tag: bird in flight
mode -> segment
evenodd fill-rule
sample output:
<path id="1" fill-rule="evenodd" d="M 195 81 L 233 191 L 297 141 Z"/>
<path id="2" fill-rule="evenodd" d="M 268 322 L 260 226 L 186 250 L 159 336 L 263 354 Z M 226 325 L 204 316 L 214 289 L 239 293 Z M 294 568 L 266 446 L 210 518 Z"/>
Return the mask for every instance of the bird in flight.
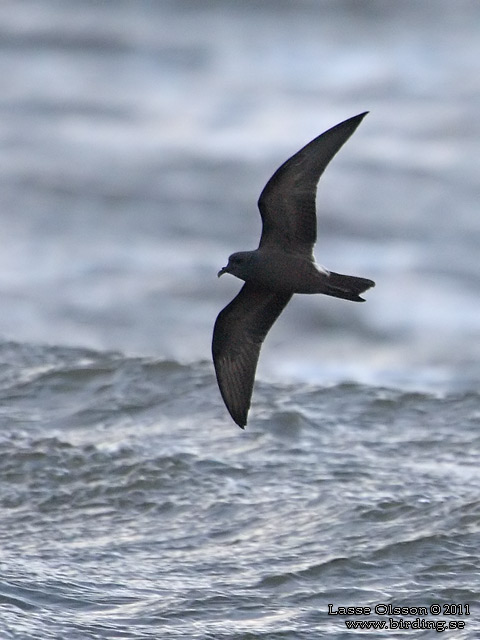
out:
<path id="1" fill-rule="evenodd" d="M 365 301 L 359 295 L 376 284 L 370 279 L 334 273 L 316 264 L 313 253 L 317 235 L 316 222 L 316 192 L 319 179 L 329 162 L 353 133 L 368 111 L 346 120 L 328 130 L 310 142 L 278 168 L 263 189 L 258 202 L 262 223 L 262 232 L 258 249 L 231 254 L 227 265 L 218 272 L 218 277 L 228 272 L 245 282 L 237 296 L 219 313 L 214 326 L 212 352 L 217 381 L 223 400 L 234 422 L 242 428 L 246 426 L 261 345 L 271 327 L 295 293 L 309 294 L 318 293 L 354 301 Z"/>

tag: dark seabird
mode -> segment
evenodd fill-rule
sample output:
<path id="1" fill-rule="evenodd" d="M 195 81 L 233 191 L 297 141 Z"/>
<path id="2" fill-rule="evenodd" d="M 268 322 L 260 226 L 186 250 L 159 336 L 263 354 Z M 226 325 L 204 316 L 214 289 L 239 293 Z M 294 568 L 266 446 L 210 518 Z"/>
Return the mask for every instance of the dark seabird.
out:
<path id="1" fill-rule="evenodd" d="M 313 248 L 316 241 L 316 190 L 319 179 L 329 162 L 357 128 L 368 111 L 342 122 L 318 136 L 280 166 L 267 183 L 260 196 L 258 204 L 262 221 L 262 232 L 259 246 L 256 250 L 233 253 L 229 258 L 228 265 L 219 271 L 218 277 L 228 272 L 246 282 L 240 292 L 219 314 L 216 320 L 213 334 L 212 351 L 217 380 L 223 400 L 233 420 L 243 429 L 246 425 L 260 349 L 263 341 L 275 321 L 295 293 L 311 294 L 318 293 L 354 301 L 365 301 L 359 295 L 376 284 L 371 280 L 332 272 L 314 263 Z"/>

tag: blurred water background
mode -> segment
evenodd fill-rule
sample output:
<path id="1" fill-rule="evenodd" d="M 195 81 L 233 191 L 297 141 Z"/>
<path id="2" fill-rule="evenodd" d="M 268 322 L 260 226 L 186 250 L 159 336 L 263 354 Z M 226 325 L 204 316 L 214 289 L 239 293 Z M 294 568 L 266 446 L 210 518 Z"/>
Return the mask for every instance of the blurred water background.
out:
<path id="1" fill-rule="evenodd" d="M 480 454 L 480 273 L 479 269 L 480 5 L 474 0 L 385 2 L 378 0 L 186 1 L 3 0 L 0 9 L 0 637 L 27 640 L 116 638 L 343 639 L 365 632 L 348 630 L 343 619 L 328 614 L 328 602 L 338 606 L 470 604 L 471 616 L 424 615 L 423 619 L 466 622 L 449 637 L 479 637 Z M 317 200 L 319 222 L 318 261 L 333 270 L 376 280 L 363 305 L 318 296 L 296 296 L 267 338 L 260 361 L 249 425 L 244 434 L 230 421 L 218 393 L 210 360 L 211 331 L 216 315 L 241 287 L 237 279 L 215 277 L 232 251 L 256 248 L 261 228 L 256 202 L 263 185 L 280 163 L 323 130 L 366 109 L 371 112 L 322 177 Z M 437 638 L 437 630 L 422 630 L 415 637 Z M 389 639 L 414 632 L 388 629 Z"/>

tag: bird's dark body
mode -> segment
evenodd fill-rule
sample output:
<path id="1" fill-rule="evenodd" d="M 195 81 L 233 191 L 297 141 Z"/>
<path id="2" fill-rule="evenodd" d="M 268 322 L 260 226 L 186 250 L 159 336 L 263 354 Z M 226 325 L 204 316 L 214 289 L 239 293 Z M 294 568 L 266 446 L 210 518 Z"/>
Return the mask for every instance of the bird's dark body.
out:
<path id="1" fill-rule="evenodd" d="M 364 300 L 357 295 L 373 285 L 373 281 L 362 278 L 330 272 L 315 263 L 313 256 L 300 255 L 286 251 L 277 251 L 273 249 L 256 250 L 249 252 L 239 252 L 233 256 L 248 258 L 248 279 L 242 272 L 242 264 L 238 270 L 238 265 L 234 263 L 228 272 L 243 280 L 254 283 L 269 290 L 286 293 L 311 294 L 321 293 L 335 297 L 359 301 Z M 292 286 L 292 274 L 295 280 Z"/>
<path id="2" fill-rule="evenodd" d="M 331 159 L 355 130 L 366 114 L 362 113 L 339 124 L 316 138 L 288 160 L 276 171 L 263 190 L 258 203 L 263 224 L 262 235 L 258 249 L 231 254 L 228 265 L 217 274 L 230 273 L 246 282 L 240 292 L 219 314 L 215 324 L 212 345 L 212 352 L 218 384 L 225 403 L 234 421 L 243 428 L 246 424 L 260 348 L 268 331 L 295 293 L 309 294 L 318 293 L 354 301 L 364 301 L 359 295 L 374 285 L 372 280 L 328 271 L 316 264 L 313 255 L 313 247 L 316 240 L 316 218 L 315 199 L 318 180 Z"/>

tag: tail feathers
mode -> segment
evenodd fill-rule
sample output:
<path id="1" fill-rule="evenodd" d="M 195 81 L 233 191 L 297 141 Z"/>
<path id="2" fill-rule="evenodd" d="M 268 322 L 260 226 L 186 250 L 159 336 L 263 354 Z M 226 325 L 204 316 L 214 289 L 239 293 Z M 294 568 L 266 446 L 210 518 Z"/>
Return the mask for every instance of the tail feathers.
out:
<path id="1" fill-rule="evenodd" d="M 327 280 L 325 290 L 321 292 L 331 296 L 354 301 L 366 301 L 359 295 L 375 285 L 374 281 L 364 278 L 340 274 L 331 271 Z"/>

